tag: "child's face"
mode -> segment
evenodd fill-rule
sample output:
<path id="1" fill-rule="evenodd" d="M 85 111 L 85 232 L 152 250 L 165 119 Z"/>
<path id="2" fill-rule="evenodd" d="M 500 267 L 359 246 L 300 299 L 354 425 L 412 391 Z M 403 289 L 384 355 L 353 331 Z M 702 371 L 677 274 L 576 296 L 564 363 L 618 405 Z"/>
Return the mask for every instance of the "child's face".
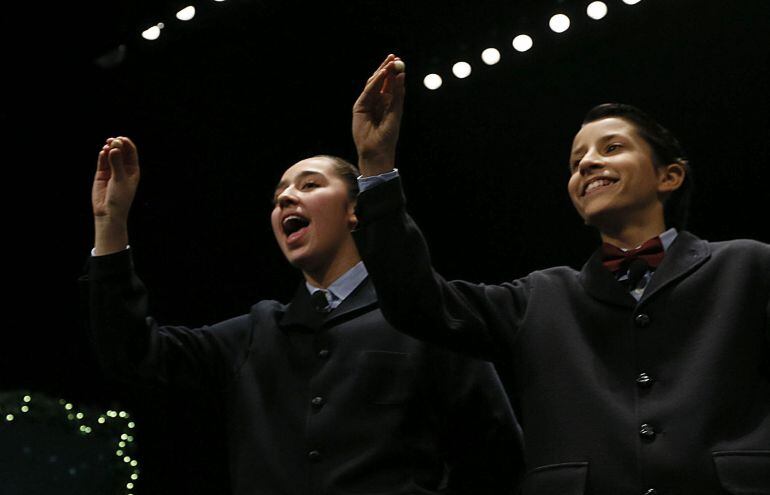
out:
<path id="1" fill-rule="evenodd" d="M 646 222 L 661 221 L 663 213 L 659 173 L 654 163 L 652 150 L 646 141 L 639 136 L 633 124 L 621 118 L 611 117 L 589 123 L 583 126 L 574 138 L 570 158 L 571 176 L 568 183 L 568 191 L 575 208 L 587 224 L 595 226 L 601 230 L 622 227 L 632 222 L 642 225 Z"/>
<path id="2" fill-rule="evenodd" d="M 310 270 L 318 266 L 329 264 L 338 254 L 346 243 L 352 243 L 351 228 L 355 223 L 354 204 L 349 200 L 347 184 L 335 171 L 331 162 L 327 158 L 317 157 L 301 161 L 286 170 L 276 188 L 271 223 L 275 237 L 284 255 L 291 264 L 303 270 Z"/>

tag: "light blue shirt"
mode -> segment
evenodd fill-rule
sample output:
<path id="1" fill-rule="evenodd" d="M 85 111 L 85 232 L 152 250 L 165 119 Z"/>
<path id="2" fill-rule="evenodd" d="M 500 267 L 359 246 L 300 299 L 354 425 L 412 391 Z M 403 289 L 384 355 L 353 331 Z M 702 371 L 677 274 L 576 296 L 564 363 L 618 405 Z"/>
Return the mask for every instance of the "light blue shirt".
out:
<path id="1" fill-rule="evenodd" d="M 332 310 L 335 308 L 346 298 L 366 279 L 368 273 L 362 261 L 359 262 L 333 282 L 329 287 L 325 289 L 327 299 Z M 314 286 L 306 281 L 306 287 L 311 295 L 322 289 Z"/>

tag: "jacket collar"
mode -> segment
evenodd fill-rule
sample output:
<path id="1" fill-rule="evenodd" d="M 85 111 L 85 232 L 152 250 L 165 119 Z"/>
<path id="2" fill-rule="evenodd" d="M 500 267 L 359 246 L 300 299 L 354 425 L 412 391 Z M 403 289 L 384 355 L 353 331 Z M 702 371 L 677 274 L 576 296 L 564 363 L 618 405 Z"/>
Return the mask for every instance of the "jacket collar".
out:
<path id="1" fill-rule="evenodd" d="M 638 303 L 615 278 L 613 274 L 602 265 L 600 248 L 596 250 L 583 267 L 579 276 L 581 283 L 590 295 L 605 302 L 627 307 L 633 307 L 644 303 L 670 284 L 684 277 L 696 269 L 710 257 L 710 249 L 707 242 L 700 239 L 689 232 L 681 231 L 668 249 L 662 262 L 655 272 L 641 299 Z"/>
<path id="2" fill-rule="evenodd" d="M 312 330 L 316 330 L 334 323 L 355 317 L 362 312 L 368 311 L 377 304 L 377 295 L 368 276 L 361 283 L 349 296 L 342 301 L 340 305 L 327 314 L 320 313 L 313 307 L 310 296 L 304 282 L 300 283 L 293 298 L 286 308 L 284 315 L 280 318 L 279 326 L 283 328 L 297 326 Z"/>

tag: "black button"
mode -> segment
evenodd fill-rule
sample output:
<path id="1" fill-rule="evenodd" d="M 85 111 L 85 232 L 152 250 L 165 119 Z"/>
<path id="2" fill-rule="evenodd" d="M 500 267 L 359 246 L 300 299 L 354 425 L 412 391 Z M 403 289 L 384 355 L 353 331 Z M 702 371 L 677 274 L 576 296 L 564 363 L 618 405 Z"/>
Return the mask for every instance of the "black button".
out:
<path id="1" fill-rule="evenodd" d="M 318 353 L 318 357 L 324 359 L 328 358 L 330 353 L 331 352 L 327 349 L 321 349 Z"/>
<path id="2" fill-rule="evenodd" d="M 651 440 L 655 438 L 656 433 L 652 426 L 648 424 L 642 424 L 639 433 L 642 438 L 647 440 Z"/>
<path id="3" fill-rule="evenodd" d="M 651 488 L 647 490 L 646 490 L 643 495 L 658 495 L 658 491 L 656 489 L 652 488 Z"/>
<path id="4" fill-rule="evenodd" d="M 641 313 L 634 317 L 634 322 L 638 327 L 643 328 L 649 326 L 650 322 L 650 318 L 647 314 Z"/>
<path id="5" fill-rule="evenodd" d="M 312 461 L 316 461 L 320 460 L 321 455 L 319 451 L 315 450 L 311 450 L 313 451 L 308 452 L 308 458 Z"/>
<path id="6" fill-rule="evenodd" d="M 640 388 L 647 388 L 651 386 L 653 384 L 654 380 L 646 373 L 640 373 L 636 379 L 636 382 Z"/>
<path id="7" fill-rule="evenodd" d="M 320 408 L 325 402 L 324 398 L 319 396 L 316 396 L 318 397 L 314 397 L 311 401 L 311 404 L 316 408 Z"/>

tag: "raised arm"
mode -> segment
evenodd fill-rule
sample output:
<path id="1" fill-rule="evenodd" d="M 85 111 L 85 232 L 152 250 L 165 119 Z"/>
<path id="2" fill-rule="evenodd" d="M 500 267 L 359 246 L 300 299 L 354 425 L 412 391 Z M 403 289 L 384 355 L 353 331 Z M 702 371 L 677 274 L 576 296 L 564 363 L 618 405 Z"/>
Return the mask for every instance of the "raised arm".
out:
<path id="1" fill-rule="evenodd" d="M 352 132 L 359 158 L 358 167 L 364 177 L 378 175 L 393 170 L 395 163 L 395 152 L 399 134 L 401 118 L 403 112 L 405 73 L 401 70 L 404 66 L 401 59 L 390 53 L 368 80 L 363 91 L 353 106 Z"/>
<path id="2" fill-rule="evenodd" d="M 406 211 L 399 178 L 366 189 L 358 197 L 357 209 L 358 227 L 354 234 L 358 248 L 376 288 L 384 316 L 398 329 L 418 338 L 440 344 L 460 352 L 493 360 L 511 346 L 525 312 L 529 289 L 527 279 L 500 286 L 488 286 L 459 282 L 448 282 L 433 271 L 426 241 Z M 364 177 L 382 174 L 393 169 L 404 98 L 404 73 L 398 70 L 396 57 L 390 54 L 368 80 L 353 108 L 353 137 L 358 150 L 360 171 Z"/>
<path id="3" fill-rule="evenodd" d="M 165 383 L 184 388 L 209 388 L 221 384 L 245 354 L 251 325 L 248 316 L 239 317 L 213 326 L 194 329 L 178 326 L 160 326 L 149 315 L 148 295 L 145 286 L 134 271 L 131 251 L 126 249 L 128 242 L 127 220 L 139 181 L 140 174 L 137 148 L 128 137 L 109 138 L 99 153 L 92 191 L 92 204 L 95 228 L 94 256 L 89 259 L 88 272 L 81 280 L 88 299 L 91 333 L 95 350 L 104 371 L 115 378 Z"/>

